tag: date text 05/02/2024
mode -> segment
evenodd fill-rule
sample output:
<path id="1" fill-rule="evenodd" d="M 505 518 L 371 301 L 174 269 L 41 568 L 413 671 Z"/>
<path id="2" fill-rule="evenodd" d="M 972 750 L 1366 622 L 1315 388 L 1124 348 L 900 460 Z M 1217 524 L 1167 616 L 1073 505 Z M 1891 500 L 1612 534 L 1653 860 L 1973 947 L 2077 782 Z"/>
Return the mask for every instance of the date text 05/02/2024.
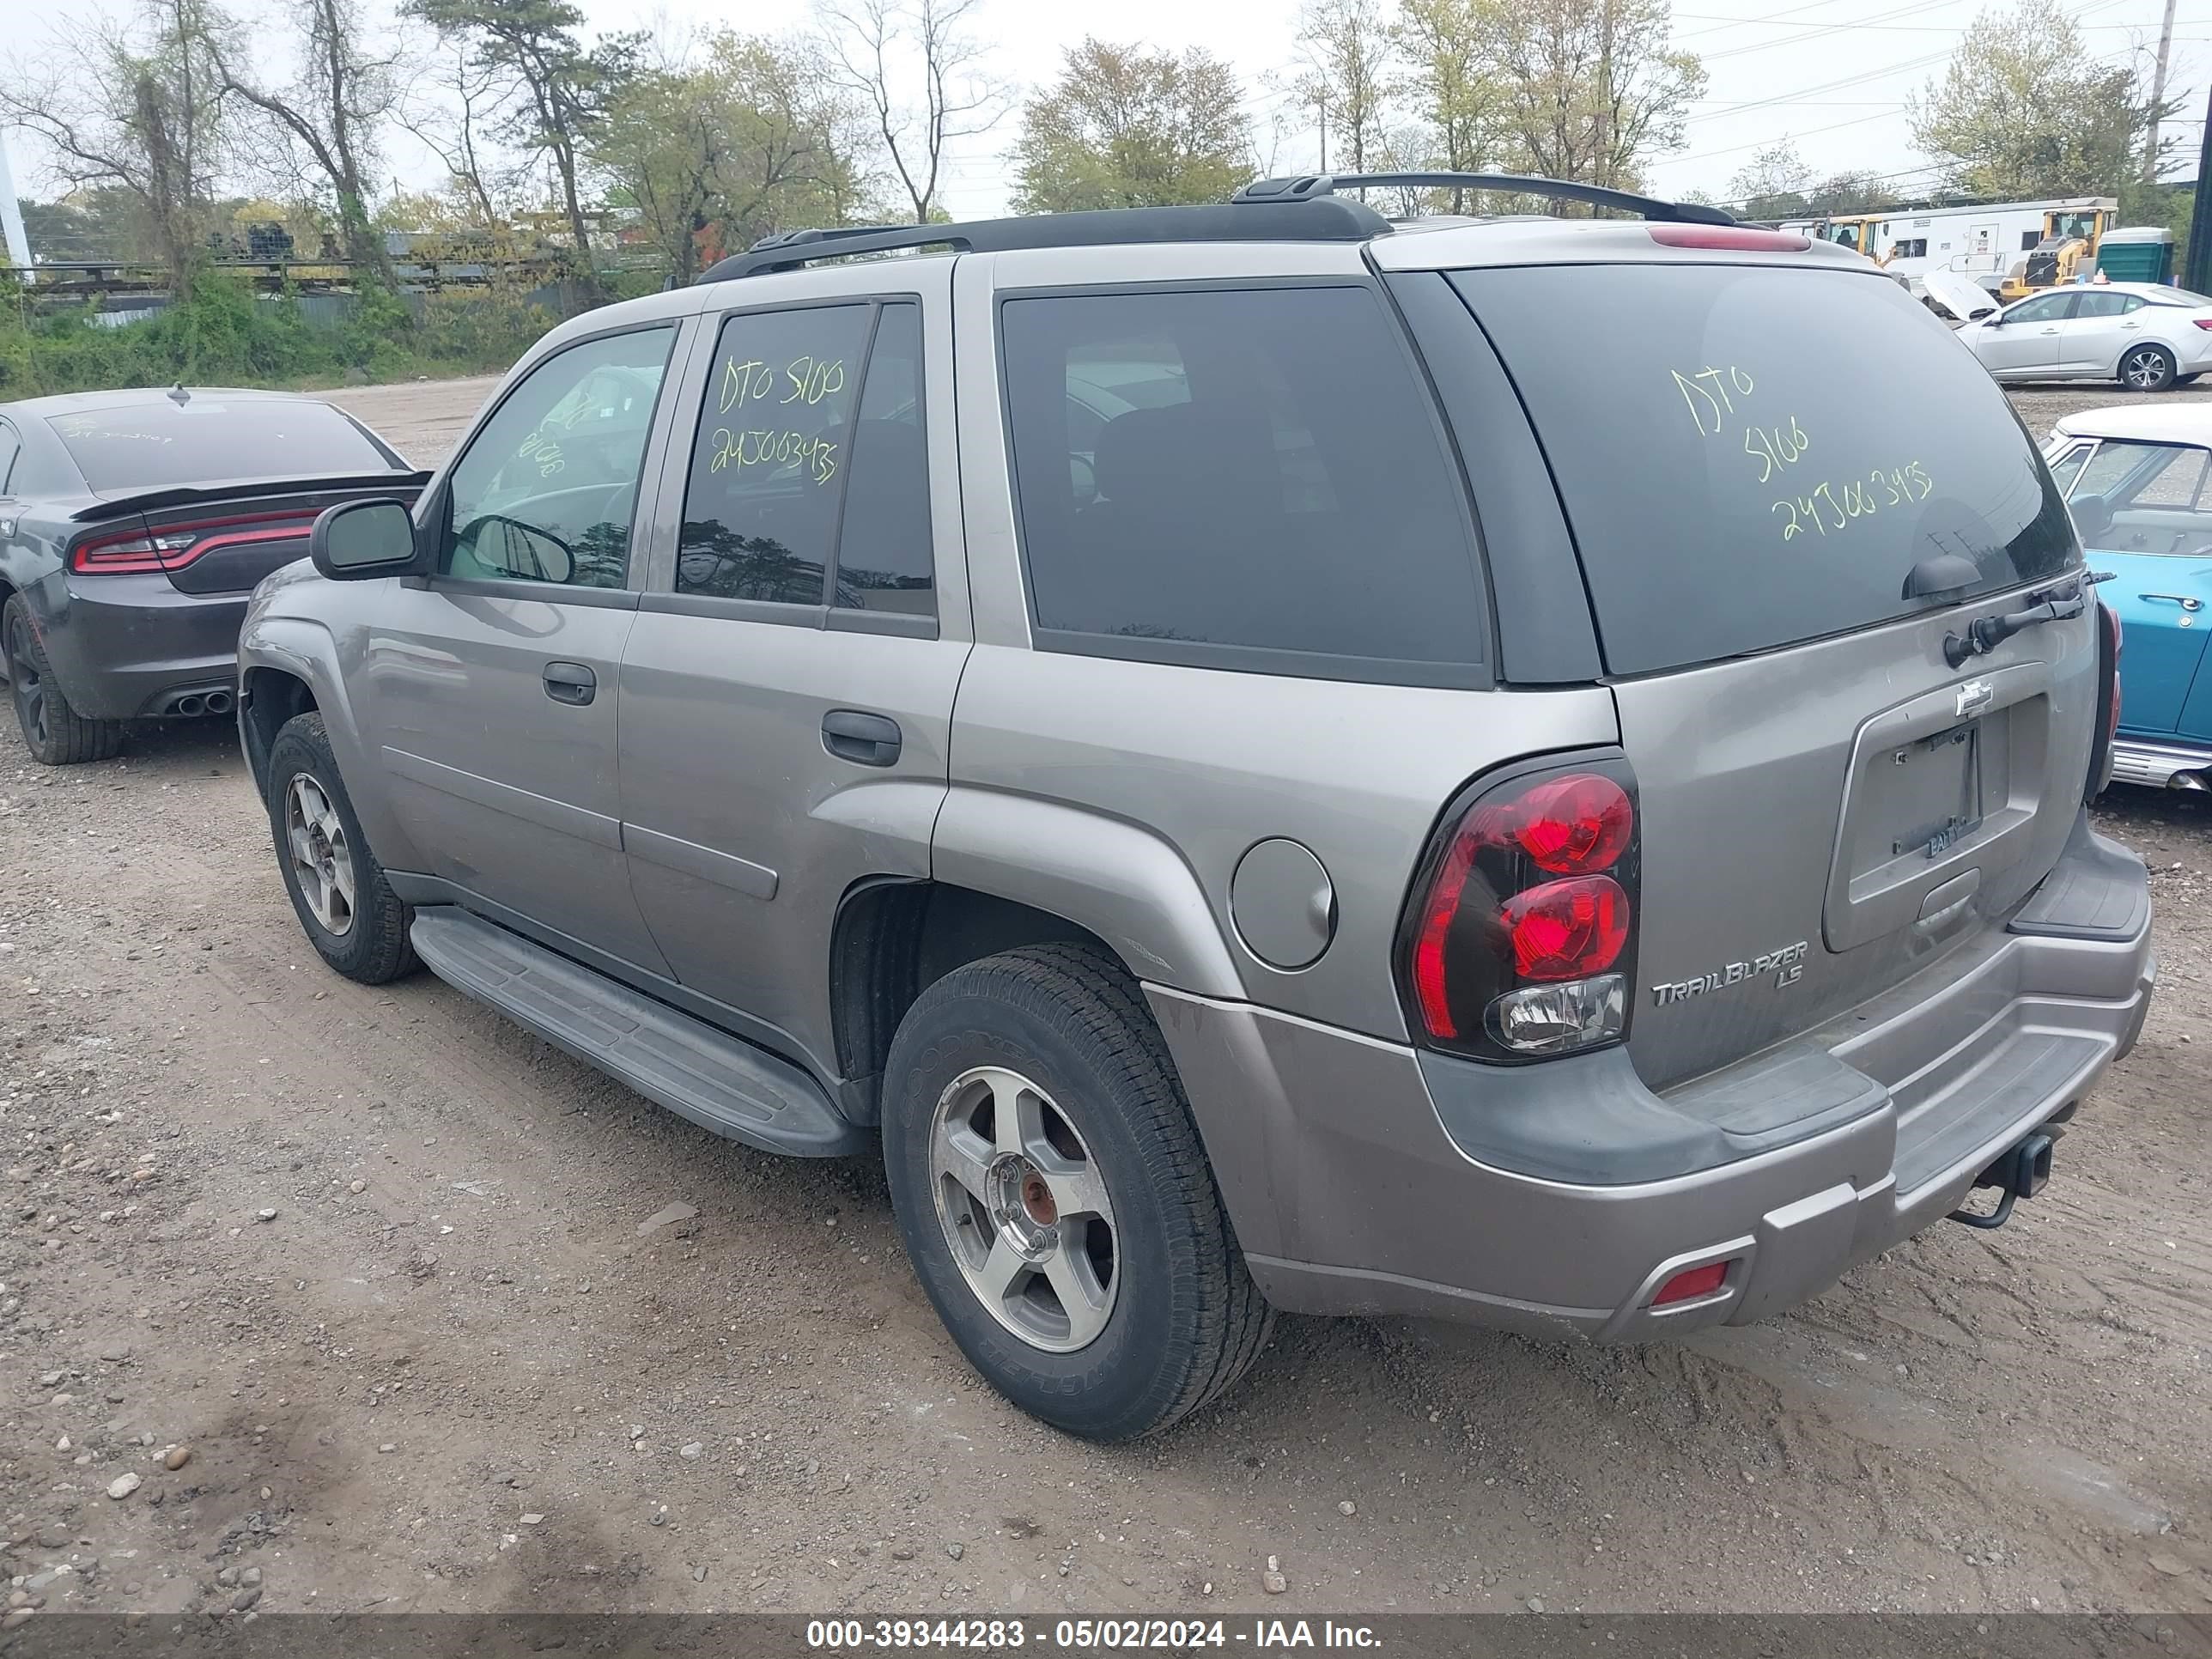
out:
<path id="1" fill-rule="evenodd" d="M 1256 1619 L 1247 1620 L 1127 1618 L 1029 1620 L 1019 1619 L 835 1619 L 810 1620 L 805 1631 L 808 1648 L 828 1651 L 866 1651 L 903 1649 L 974 1649 L 999 1652 L 1030 1646 L 1065 1651 L 1176 1650 L 1237 1648 L 1261 1650 L 1305 1649 L 1375 1650 L 1383 1644 L 1370 1626 L 1328 1619 Z"/>

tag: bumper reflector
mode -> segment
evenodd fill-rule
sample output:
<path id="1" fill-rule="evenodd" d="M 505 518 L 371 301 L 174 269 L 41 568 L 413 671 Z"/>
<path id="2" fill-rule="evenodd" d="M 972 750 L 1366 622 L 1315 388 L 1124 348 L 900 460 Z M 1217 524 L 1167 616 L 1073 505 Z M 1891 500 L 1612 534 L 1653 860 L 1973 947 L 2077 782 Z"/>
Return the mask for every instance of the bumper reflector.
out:
<path id="1" fill-rule="evenodd" d="M 1653 1299 L 1652 1306 L 1659 1306 L 1705 1297 L 1723 1288 L 1731 1262 L 1723 1261 L 1683 1270 L 1665 1281 Z"/>

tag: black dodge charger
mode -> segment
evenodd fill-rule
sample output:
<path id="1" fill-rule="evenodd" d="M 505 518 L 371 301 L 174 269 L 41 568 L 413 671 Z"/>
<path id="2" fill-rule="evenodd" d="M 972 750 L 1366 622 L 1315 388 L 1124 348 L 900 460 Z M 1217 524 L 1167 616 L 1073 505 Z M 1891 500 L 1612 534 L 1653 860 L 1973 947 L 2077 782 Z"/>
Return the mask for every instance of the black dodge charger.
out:
<path id="1" fill-rule="evenodd" d="M 410 496 L 426 479 L 372 430 L 332 404 L 312 398 L 257 392 L 179 387 L 57 396 L 0 404 L 0 665 L 30 754 L 50 765 L 111 757 L 131 719 L 231 714 L 235 704 L 235 643 L 251 591 L 269 571 L 306 556 L 307 534 L 322 508 L 357 495 Z"/>

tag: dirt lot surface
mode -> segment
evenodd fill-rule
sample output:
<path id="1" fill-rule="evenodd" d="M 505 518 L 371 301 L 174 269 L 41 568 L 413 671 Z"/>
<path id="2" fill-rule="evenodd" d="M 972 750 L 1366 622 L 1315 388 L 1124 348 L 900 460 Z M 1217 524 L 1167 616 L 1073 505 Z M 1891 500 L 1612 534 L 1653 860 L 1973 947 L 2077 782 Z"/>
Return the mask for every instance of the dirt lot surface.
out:
<path id="1" fill-rule="evenodd" d="M 1287 1320 L 1243 1389 L 1175 1432 L 1130 1449 L 1096 1449 L 1034 1425 L 978 1385 L 941 1332 L 902 1261 L 876 1169 L 776 1161 L 708 1136 L 557 1053 L 428 975 L 369 991 L 325 971 L 293 920 L 233 733 L 209 722 L 148 731 L 112 763 L 51 772 L 0 733 L 0 1504 L 15 1594 L 46 1609 L 753 1609 L 932 1612 L 1585 1609 L 2204 1609 L 2212 1600 L 2212 1237 L 2204 1226 L 2212 1015 L 2212 801 L 2119 791 L 2099 817 L 2154 867 L 2164 985 L 2140 1048 L 2096 1094 L 2061 1147 L 2058 1179 L 2000 1233 L 1939 1226 L 1774 1324 L 1641 1350 L 1565 1346 L 1439 1327 Z M 483 384 L 368 388 L 346 398 L 422 462 L 443 452 Z M 2032 424 L 2112 392 L 2026 398 Z M 1262 1593 L 1273 1555 L 1292 1594 Z"/>

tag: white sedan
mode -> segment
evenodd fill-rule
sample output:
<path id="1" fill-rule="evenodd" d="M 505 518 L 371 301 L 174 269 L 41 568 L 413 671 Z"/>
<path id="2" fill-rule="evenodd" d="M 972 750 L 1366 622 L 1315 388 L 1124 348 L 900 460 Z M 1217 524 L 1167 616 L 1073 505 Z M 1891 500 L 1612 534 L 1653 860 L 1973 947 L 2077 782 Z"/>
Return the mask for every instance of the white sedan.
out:
<path id="1" fill-rule="evenodd" d="M 2066 286 L 2031 296 L 1957 331 L 1957 336 L 1998 381 L 2112 377 L 2133 392 L 2158 392 L 2212 369 L 2212 298 L 2161 283 L 2112 283 Z"/>

